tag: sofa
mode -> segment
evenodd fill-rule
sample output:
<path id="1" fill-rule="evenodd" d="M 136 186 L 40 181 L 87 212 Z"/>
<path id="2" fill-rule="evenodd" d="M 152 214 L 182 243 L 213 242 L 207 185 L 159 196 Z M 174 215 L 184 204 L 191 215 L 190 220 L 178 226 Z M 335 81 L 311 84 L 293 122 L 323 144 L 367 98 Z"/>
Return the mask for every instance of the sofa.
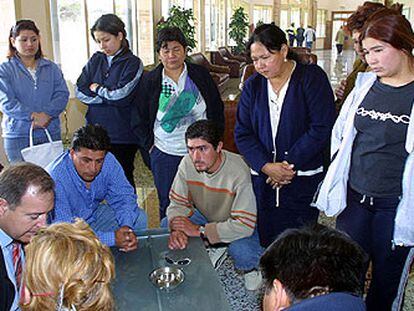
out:
<path id="1" fill-rule="evenodd" d="M 192 63 L 200 65 L 208 69 L 214 81 L 218 87 L 220 91 L 224 89 L 226 83 L 230 78 L 230 70 L 229 66 L 223 66 L 215 65 L 211 64 L 205 56 L 201 53 L 196 53 L 189 56 L 189 57 L 192 62 Z"/>
<path id="2" fill-rule="evenodd" d="M 219 47 L 218 50 L 221 55 L 222 56 L 228 59 L 235 60 L 240 61 L 238 62 L 244 63 L 243 66 L 248 63 L 249 63 L 249 57 L 247 57 L 244 55 L 233 55 L 227 47 Z"/>
<path id="3" fill-rule="evenodd" d="M 213 51 L 211 52 L 210 53 L 211 59 L 211 63 L 215 65 L 226 66 L 230 67 L 230 77 L 233 78 L 239 78 L 241 73 L 241 69 L 244 65 L 245 63 L 238 60 L 232 59 L 227 58 L 222 56 L 219 51 Z"/>

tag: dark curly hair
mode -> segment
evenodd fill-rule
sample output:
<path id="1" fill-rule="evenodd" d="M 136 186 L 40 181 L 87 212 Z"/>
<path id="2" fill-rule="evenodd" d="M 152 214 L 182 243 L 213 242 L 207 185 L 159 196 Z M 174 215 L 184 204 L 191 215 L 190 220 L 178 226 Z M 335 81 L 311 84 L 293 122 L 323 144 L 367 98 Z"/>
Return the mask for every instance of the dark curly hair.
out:
<path id="1" fill-rule="evenodd" d="M 76 130 L 73 136 L 72 141 L 71 147 L 74 151 L 78 151 L 82 148 L 84 148 L 96 151 L 109 151 L 111 147 L 110 139 L 105 128 L 98 124 L 92 125 L 93 124 L 88 124 Z"/>

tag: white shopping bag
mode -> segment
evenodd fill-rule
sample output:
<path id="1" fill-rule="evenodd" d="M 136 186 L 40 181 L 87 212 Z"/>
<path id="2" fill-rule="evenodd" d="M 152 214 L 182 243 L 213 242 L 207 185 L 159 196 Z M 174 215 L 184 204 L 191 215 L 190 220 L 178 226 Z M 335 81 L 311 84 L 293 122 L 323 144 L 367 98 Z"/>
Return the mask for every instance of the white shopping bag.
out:
<path id="1" fill-rule="evenodd" d="M 48 130 L 46 128 L 44 129 L 49 142 L 37 145 L 33 145 L 33 125 L 30 129 L 29 140 L 29 147 L 22 149 L 21 152 L 23 158 L 26 162 L 30 162 L 38 165 L 44 168 L 51 162 L 59 156 L 63 151 L 63 144 L 61 140 L 57 141 L 53 141 Z"/>

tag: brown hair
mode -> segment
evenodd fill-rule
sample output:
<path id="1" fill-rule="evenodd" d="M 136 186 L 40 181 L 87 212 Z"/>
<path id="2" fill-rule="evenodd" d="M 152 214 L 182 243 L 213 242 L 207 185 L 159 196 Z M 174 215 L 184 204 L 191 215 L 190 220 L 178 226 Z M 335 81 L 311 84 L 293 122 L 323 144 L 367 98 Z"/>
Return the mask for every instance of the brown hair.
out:
<path id="1" fill-rule="evenodd" d="M 6 200 L 11 210 L 14 210 L 21 202 L 22 197 L 26 194 L 27 189 L 31 186 L 35 186 L 40 193 L 54 192 L 54 181 L 44 169 L 34 164 L 25 162 L 6 167 L 0 174 L 0 198 Z"/>
<path id="2" fill-rule="evenodd" d="M 10 40 L 11 38 L 15 39 L 19 36 L 20 32 L 24 30 L 30 30 L 34 32 L 35 34 L 39 36 L 40 32 L 36 25 L 35 24 L 32 20 L 18 20 L 15 25 L 11 28 L 9 36 L 9 45 L 7 57 L 9 59 L 17 55 L 17 51 L 15 47 L 14 48 Z M 38 50 L 35 55 L 35 59 L 39 59 L 39 58 L 43 57 L 43 55 L 40 42 L 39 43 Z"/>
<path id="3" fill-rule="evenodd" d="M 26 286 L 32 296 L 29 303 L 21 306 L 23 310 L 55 310 L 59 303 L 70 310 L 72 306 L 78 311 L 86 310 L 91 311 L 114 311 L 114 302 L 111 290 L 110 283 L 114 277 L 114 261 L 109 248 L 101 243 L 92 230 L 84 221 L 78 219 L 75 223 L 57 223 L 41 230 L 35 235 L 26 249 L 26 263 L 25 280 Z"/>
<path id="4" fill-rule="evenodd" d="M 351 14 L 347 20 L 346 29 L 351 33 L 354 31 L 361 31 L 365 23 L 369 17 L 371 15 L 377 10 L 385 8 L 385 6 L 381 3 L 371 2 L 367 1 L 357 8 L 357 10 L 352 14 Z"/>
<path id="5" fill-rule="evenodd" d="M 412 59 L 412 51 L 414 48 L 414 34 L 410 22 L 402 15 L 399 10 L 385 8 L 377 11 L 369 17 L 361 32 L 360 39 L 359 37 L 361 43 L 364 38 L 371 38 L 388 43 L 389 44 L 396 49 L 403 51 Z"/>

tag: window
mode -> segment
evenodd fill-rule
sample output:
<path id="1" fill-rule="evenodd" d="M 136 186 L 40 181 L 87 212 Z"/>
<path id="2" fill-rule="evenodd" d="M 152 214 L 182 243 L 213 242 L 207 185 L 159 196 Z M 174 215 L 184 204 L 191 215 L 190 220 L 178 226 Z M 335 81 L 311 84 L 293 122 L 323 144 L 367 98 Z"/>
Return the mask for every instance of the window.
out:
<path id="1" fill-rule="evenodd" d="M 254 25 L 257 25 L 258 22 L 269 23 L 272 21 L 272 7 L 270 6 L 254 6 L 253 9 L 253 21 Z"/>
<path id="2" fill-rule="evenodd" d="M 54 59 L 61 64 L 61 68 L 64 73 L 65 79 L 75 82 L 81 72 L 81 70 L 88 60 L 88 42 L 89 32 L 86 23 L 85 14 L 85 9 L 83 1 L 75 0 L 62 0 L 57 2 L 58 32 L 58 40 L 54 40 L 55 45 L 54 48 L 60 52 L 60 59 Z M 79 34 L 85 34 L 86 32 L 87 35 L 80 36 Z"/>
<path id="3" fill-rule="evenodd" d="M 291 11 L 291 15 L 290 22 L 295 24 L 295 27 L 299 27 L 300 23 L 300 8 L 292 8 Z"/>
<path id="4" fill-rule="evenodd" d="M 280 28 L 283 29 L 287 29 L 288 27 L 288 11 L 286 10 L 281 10 L 280 15 Z"/>
<path id="5" fill-rule="evenodd" d="M 86 0 L 87 16 L 87 30 L 91 29 L 97 19 L 104 14 L 113 13 L 113 4 L 112 0 Z M 94 41 L 91 35 L 89 34 L 89 57 L 94 53 L 99 50 L 98 46 Z"/>
<path id="6" fill-rule="evenodd" d="M 0 37 L 0 61 L 4 61 L 7 55 L 9 42 L 8 38 L 11 27 L 15 24 L 16 21 L 15 18 L 14 1 L 0 0 L 0 9 L 2 13 L 0 21 L 0 33 L 2 34 Z"/>
<path id="7" fill-rule="evenodd" d="M 145 65 L 154 63 L 154 43 L 152 5 L 152 0 L 59 0 L 55 1 L 50 1 L 51 5 L 51 10 L 52 28 L 55 57 L 56 62 L 62 64 L 62 70 L 66 79 L 74 83 L 80 74 L 83 67 L 87 62 L 91 55 L 98 50 L 98 46 L 93 40 L 90 34 L 90 29 L 98 18 L 103 14 L 110 13 L 115 13 L 122 19 L 125 24 L 127 35 L 131 50 L 142 59 Z"/>
<path id="8" fill-rule="evenodd" d="M 316 36 L 319 37 L 325 37 L 326 35 L 326 20 L 327 12 L 326 10 L 318 9 L 317 12 L 317 19 L 316 32 Z"/>

